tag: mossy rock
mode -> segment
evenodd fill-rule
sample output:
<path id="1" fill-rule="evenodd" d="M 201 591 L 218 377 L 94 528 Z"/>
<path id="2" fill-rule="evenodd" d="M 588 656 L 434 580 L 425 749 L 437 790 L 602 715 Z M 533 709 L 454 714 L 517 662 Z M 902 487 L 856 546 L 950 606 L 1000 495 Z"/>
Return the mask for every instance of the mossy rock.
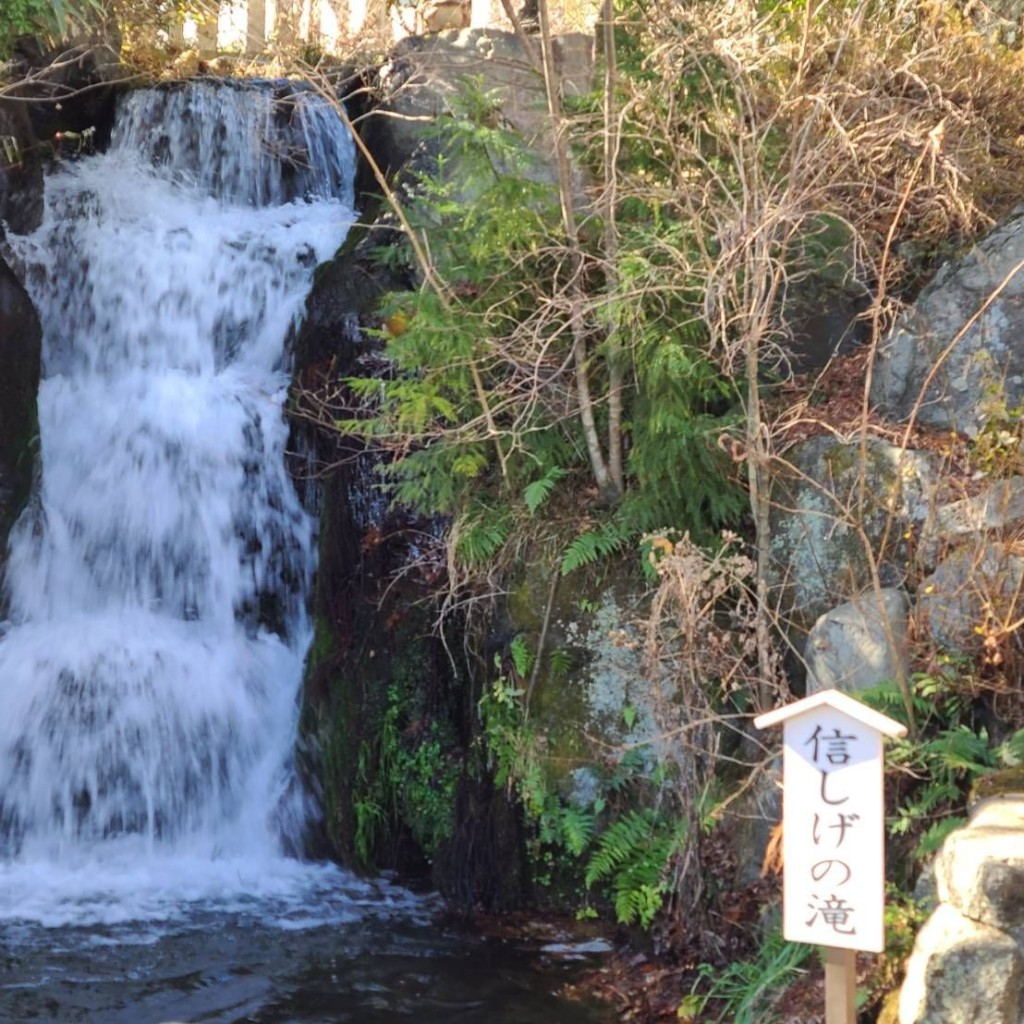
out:
<path id="1" fill-rule="evenodd" d="M 1024 764 L 999 770 L 983 776 L 976 781 L 970 793 L 969 804 L 973 806 L 983 801 L 995 798 L 1024 797 Z"/>
<path id="2" fill-rule="evenodd" d="M 899 1024 L 899 990 L 897 989 L 888 993 L 885 997 L 878 1015 L 876 1024 Z"/>
<path id="3" fill-rule="evenodd" d="M 531 651 L 536 651 L 544 623 L 548 619 L 543 658 L 528 704 L 530 729 L 538 737 L 549 785 L 570 802 L 586 803 L 601 761 L 655 733 L 650 691 L 642 671 L 636 622 L 640 620 L 645 591 L 632 564 L 621 564 L 591 577 L 583 570 L 559 581 L 551 600 L 551 579 L 560 569 L 527 559 L 524 573 L 507 600 L 507 637 L 520 636 Z"/>

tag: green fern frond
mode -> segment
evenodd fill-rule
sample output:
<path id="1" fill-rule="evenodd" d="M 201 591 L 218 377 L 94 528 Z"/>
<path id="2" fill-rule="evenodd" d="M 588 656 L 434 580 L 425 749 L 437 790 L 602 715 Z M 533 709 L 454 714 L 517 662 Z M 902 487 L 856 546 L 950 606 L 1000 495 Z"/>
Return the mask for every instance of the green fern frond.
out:
<path id="1" fill-rule="evenodd" d="M 561 563 L 561 572 L 563 577 L 584 566 L 590 565 L 613 554 L 628 543 L 632 536 L 633 531 L 626 525 L 616 522 L 608 522 L 595 529 L 579 535 L 567 548 Z"/>
<path id="2" fill-rule="evenodd" d="M 569 804 L 562 812 L 560 823 L 561 829 L 561 841 L 569 852 L 575 856 L 580 856 L 588 846 L 594 835 L 596 824 L 595 815 L 590 811 Z"/>
<path id="3" fill-rule="evenodd" d="M 558 481 L 566 475 L 566 471 L 556 466 L 550 468 L 541 478 L 530 483 L 524 490 L 523 495 L 524 501 L 531 515 L 535 514 L 540 506 L 548 499 Z"/>
<path id="4" fill-rule="evenodd" d="M 458 560 L 464 565 L 470 567 L 482 565 L 492 559 L 504 544 L 509 535 L 510 529 L 508 522 L 502 517 L 490 518 L 483 514 L 475 518 L 462 520 L 455 532 L 456 540 L 455 552 Z"/>
<path id="5" fill-rule="evenodd" d="M 587 864 L 585 882 L 589 888 L 598 882 L 607 880 L 620 868 L 641 851 L 649 847 L 654 833 L 656 817 L 652 809 L 629 811 L 611 824 L 599 838 L 597 848 Z"/>
<path id="6" fill-rule="evenodd" d="M 923 859 L 937 852 L 942 845 L 948 835 L 966 823 L 966 818 L 951 816 L 932 824 L 922 835 L 914 852 L 914 856 L 919 859 Z"/>

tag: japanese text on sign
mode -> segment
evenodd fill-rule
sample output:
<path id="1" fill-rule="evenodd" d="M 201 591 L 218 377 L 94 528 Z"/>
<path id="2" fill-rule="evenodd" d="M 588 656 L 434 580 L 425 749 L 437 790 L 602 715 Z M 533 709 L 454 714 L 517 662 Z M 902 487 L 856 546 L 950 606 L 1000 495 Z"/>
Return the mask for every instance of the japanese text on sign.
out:
<path id="1" fill-rule="evenodd" d="M 844 948 L 880 951 L 884 945 L 883 922 L 884 890 L 882 774 L 881 734 L 839 710 L 825 705 L 784 722 L 784 934 L 790 940 Z"/>

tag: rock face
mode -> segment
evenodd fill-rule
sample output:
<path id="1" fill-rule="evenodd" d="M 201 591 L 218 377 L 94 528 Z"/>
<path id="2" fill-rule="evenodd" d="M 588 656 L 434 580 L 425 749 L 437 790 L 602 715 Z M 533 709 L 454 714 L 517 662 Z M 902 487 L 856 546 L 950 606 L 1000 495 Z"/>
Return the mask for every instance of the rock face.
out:
<path id="1" fill-rule="evenodd" d="M 473 751 L 480 748 L 479 690 L 465 680 L 433 630 L 437 587 L 446 572 L 438 525 L 386 510 L 376 491 L 376 468 L 357 446 L 323 436 L 314 442 L 319 462 L 335 466 L 310 496 L 321 512 L 321 557 L 314 603 L 317 631 L 308 665 L 303 715 L 304 757 L 310 779 L 321 780 L 326 819 L 317 850 L 347 861 L 425 870 L 442 893 L 464 905 L 509 906 L 522 899 L 526 884 L 523 834 L 514 797 L 495 784 Z M 514 35 L 494 31 L 472 30 L 406 39 L 397 46 L 376 77 L 377 102 L 372 108 L 348 106 L 376 163 L 400 196 L 415 182 L 416 173 L 436 171 L 441 142 L 433 121 L 451 108 L 465 76 L 481 76 L 481 90 L 498 96 L 502 118 L 519 130 L 525 147 L 543 139 L 547 122 L 541 78 Z M 386 371 L 377 346 L 359 328 L 381 326 L 375 310 L 382 292 L 417 287 L 415 269 L 385 266 L 377 250 L 401 237 L 391 210 L 370 192 L 378 187 L 366 165 L 355 183 L 362 218 L 333 262 L 319 269 L 302 326 L 293 341 L 299 387 L 295 400 L 329 375 L 335 381 L 370 365 Z M 431 765 L 434 807 L 410 792 L 387 794 L 387 757 L 416 763 L 435 747 L 443 752 Z M 577 78 L 562 76 L 569 90 L 588 88 L 593 63 L 589 38 L 559 41 L 560 62 L 580 61 Z M 398 811 L 370 837 L 365 809 L 383 794 Z M 508 655 L 508 637 L 495 625 L 486 657 Z M 554 694 L 563 698 L 570 688 L 539 686 L 536 693 L 538 713 Z M 559 784 L 586 788 L 588 779 L 569 770 Z M 444 833 L 423 830 L 449 813 Z M 547 708 L 550 723 L 559 722 L 560 711 Z M 570 723 L 580 739 L 579 718 Z M 622 695 L 613 710 L 621 718 Z M 461 636 L 449 649 L 464 647 Z"/>
<path id="2" fill-rule="evenodd" d="M 798 628 L 814 621 L 804 651 L 809 691 L 826 685 L 853 690 L 907 673 L 910 634 L 939 650 L 993 656 L 1023 616 L 1019 595 L 1024 589 L 1024 559 L 1018 537 L 1024 517 L 1024 478 L 988 480 L 979 492 L 954 500 L 946 491 L 941 457 L 926 451 L 903 451 L 871 438 L 864 445 L 817 437 L 790 452 L 773 485 L 771 582 Z M 1024 206 L 963 257 L 943 268 L 877 351 L 870 399 L 881 414 L 971 436 L 988 427 L 1008 427 L 1011 449 L 1024 390 Z M 919 935 L 898 1002 L 899 1024 L 1022 1024 L 1024 1020 L 1024 798 L 1009 793 L 981 802 L 969 825 L 948 838 L 934 866 L 939 907 Z"/>
<path id="3" fill-rule="evenodd" d="M 805 441 L 787 454 L 788 467 L 780 470 L 773 483 L 771 526 L 772 562 L 769 568 L 770 583 L 782 597 L 782 604 L 805 631 L 836 604 L 837 598 L 853 598 L 872 585 L 876 569 L 883 586 L 900 586 L 905 580 L 910 555 L 905 537 L 909 529 L 924 521 L 936 484 L 936 467 L 931 453 L 905 450 L 871 438 L 863 449 L 866 455 L 862 469 L 861 444 L 822 436 Z"/>
<path id="4" fill-rule="evenodd" d="M 975 811 L 969 825 L 948 837 L 934 865 L 940 905 L 917 937 L 899 1002 L 899 1024 L 1019 1024 L 1024 1018 L 1024 798 L 1011 796 L 984 801 Z"/>
<path id="5" fill-rule="evenodd" d="M 541 74 L 515 34 L 482 28 L 423 36 L 411 36 L 399 42 L 378 75 L 383 100 L 368 123 L 366 139 L 386 174 L 404 167 L 428 137 L 431 120 L 449 111 L 466 79 L 478 79 L 481 95 L 493 96 L 502 117 L 528 144 L 543 151 L 549 124 Z M 583 95 L 591 89 L 594 71 L 592 38 L 579 33 L 556 38 L 556 70 L 564 92 L 570 96 Z"/>
<path id="6" fill-rule="evenodd" d="M 26 49 L 14 63 L 11 73 L 15 82 L 22 78 L 24 83 L 9 89 L 9 94 L 26 107 L 35 137 L 44 144 L 50 144 L 59 132 L 79 133 L 93 131 L 94 145 L 103 149 L 108 142 L 113 125 L 116 98 L 129 74 L 115 53 L 105 45 L 84 43 L 47 54 L 35 49 Z"/>
<path id="7" fill-rule="evenodd" d="M 0 222 L 5 223 L 8 230 L 18 234 L 27 233 L 37 228 L 42 219 L 43 201 L 42 164 L 26 106 L 22 103 L 0 100 L 0 136 L 8 140 L 7 145 L 0 149 Z"/>
<path id="8" fill-rule="evenodd" d="M 870 400 L 883 412 L 903 421 L 912 416 L 923 425 L 975 435 L 987 422 L 1020 406 L 1024 398 L 1024 269 L 1019 266 L 1024 259 L 1024 208 L 1019 209 L 962 259 L 943 267 L 877 352 Z"/>
<path id="9" fill-rule="evenodd" d="M 918 618 L 935 642 L 946 650 L 964 652 L 976 650 L 982 631 L 1014 622 L 1019 617 L 1021 589 L 1024 584 L 1024 561 L 1014 545 L 997 541 L 975 541 L 959 548 L 942 561 L 933 573 L 922 581 L 918 594 Z"/>
<path id="10" fill-rule="evenodd" d="M 36 402 L 40 372 L 41 332 L 39 321 L 30 299 L 9 267 L 0 258 L 0 580 L 3 575 L 3 561 L 6 555 L 8 533 L 30 493 L 33 477 L 37 431 Z M 0 591 L 0 619 L 4 618 L 3 597 Z"/>

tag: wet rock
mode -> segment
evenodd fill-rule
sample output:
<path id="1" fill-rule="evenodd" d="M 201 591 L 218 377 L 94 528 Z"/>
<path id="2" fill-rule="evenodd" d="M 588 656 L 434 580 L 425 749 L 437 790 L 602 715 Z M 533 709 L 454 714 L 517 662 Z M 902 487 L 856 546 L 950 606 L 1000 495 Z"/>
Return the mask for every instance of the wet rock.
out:
<path id="1" fill-rule="evenodd" d="M 40 371 L 41 330 L 37 314 L 27 294 L 9 267 L 0 259 L 0 559 L 6 550 L 6 537 L 31 488 L 34 464 L 34 440 L 37 434 L 36 401 Z"/>
<path id="2" fill-rule="evenodd" d="M 30 53 L 15 64 L 11 72 L 20 83 L 9 91 L 11 97 L 25 106 L 36 138 L 42 143 L 49 144 L 61 133 L 92 132 L 93 144 L 101 149 L 107 145 L 113 125 L 116 98 L 129 81 L 130 74 L 110 47 L 101 44 L 83 43 L 47 53 Z"/>
<path id="3" fill-rule="evenodd" d="M 0 100 L 0 223 L 0 238 L 5 227 L 16 234 L 29 233 L 41 224 L 43 212 L 43 177 L 41 153 L 24 103 Z"/>

